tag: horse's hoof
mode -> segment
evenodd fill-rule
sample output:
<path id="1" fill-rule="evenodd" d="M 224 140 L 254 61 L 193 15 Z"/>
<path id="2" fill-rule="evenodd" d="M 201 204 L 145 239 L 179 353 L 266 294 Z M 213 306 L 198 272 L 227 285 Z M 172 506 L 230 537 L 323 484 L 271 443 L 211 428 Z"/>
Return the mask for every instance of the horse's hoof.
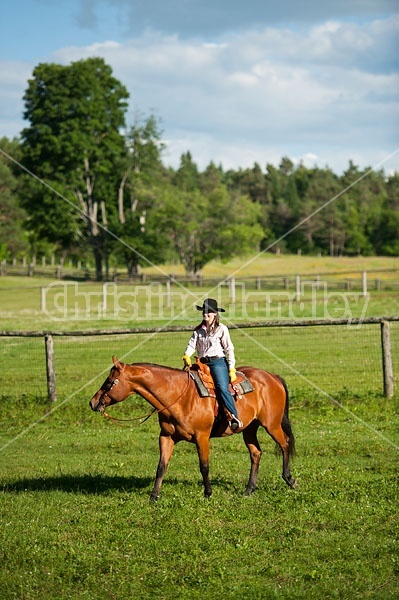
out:
<path id="1" fill-rule="evenodd" d="M 287 483 L 287 485 L 293 489 L 297 489 L 298 485 L 297 480 L 291 477 L 287 477 L 283 476 L 283 480 Z"/>
<path id="2" fill-rule="evenodd" d="M 158 500 L 158 496 L 155 496 L 151 495 L 150 498 L 150 502 L 157 502 Z"/>
<path id="3" fill-rule="evenodd" d="M 244 496 L 251 496 L 253 492 L 254 492 L 256 488 L 247 488 L 244 493 Z"/>

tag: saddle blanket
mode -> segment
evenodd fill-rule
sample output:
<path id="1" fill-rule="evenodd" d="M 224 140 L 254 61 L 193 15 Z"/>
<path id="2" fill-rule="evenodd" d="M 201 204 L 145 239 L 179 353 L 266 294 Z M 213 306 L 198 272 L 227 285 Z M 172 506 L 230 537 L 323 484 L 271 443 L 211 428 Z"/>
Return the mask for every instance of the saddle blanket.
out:
<path id="1" fill-rule="evenodd" d="M 230 384 L 229 389 L 233 396 L 239 397 L 247 393 L 254 391 L 254 388 L 252 384 L 244 374 L 243 372 L 237 371 L 237 378 L 242 380 L 236 383 Z M 190 375 L 196 384 L 198 390 L 201 397 L 216 397 L 216 395 L 214 387 L 208 387 L 203 381 L 198 371 L 190 371 Z"/>

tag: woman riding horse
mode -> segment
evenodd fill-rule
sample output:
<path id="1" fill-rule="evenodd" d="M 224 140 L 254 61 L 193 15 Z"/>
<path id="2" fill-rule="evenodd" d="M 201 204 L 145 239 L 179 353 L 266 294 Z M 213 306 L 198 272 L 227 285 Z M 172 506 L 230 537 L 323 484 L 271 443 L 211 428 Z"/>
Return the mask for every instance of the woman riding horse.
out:
<path id="1" fill-rule="evenodd" d="M 234 400 L 229 390 L 229 382 L 233 383 L 236 379 L 235 360 L 234 348 L 228 328 L 220 322 L 219 312 L 225 312 L 224 308 L 219 308 L 215 299 L 210 298 L 205 300 L 202 306 L 196 306 L 197 310 L 202 310 L 203 319 L 200 325 L 195 328 L 187 346 L 183 359 L 184 364 L 187 369 L 191 366 L 191 356 L 197 351 L 200 361 L 208 365 L 215 385 L 215 389 L 218 400 L 222 403 L 229 414 L 229 426 L 233 431 L 237 431 L 243 427 L 238 415 Z"/>
<path id="2" fill-rule="evenodd" d="M 160 456 L 154 485 L 150 498 L 155 501 L 158 497 L 160 490 L 175 444 L 181 441 L 187 441 L 195 444 L 197 449 L 205 496 L 209 498 L 212 492 L 209 476 L 209 463 L 210 437 L 225 437 L 233 433 L 226 418 L 222 418 L 215 429 L 215 397 L 200 397 L 195 384 L 189 373 L 179 369 L 145 363 L 124 364 L 113 356 L 113 366 L 107 379 L 92 398 L 90 404 L 91 410 L 106 414 L 105 409 L 109 406 L 125 400 L 130 394 L 137 393 L 150 403 L 157 412 L 160 426 L 159 444 Z M 268 372 L 250 367 L 239 367 L 251 382 L 254 390 L 242 396 L 239 401 L 244 441 L 249 451 L 251 463 L 250 474 L 245 493 L 249 496 L 256 488 L 259 465 L 262 453 L 257 437 L 258 426 L 263 426 L 267 432 L 280 447 L 283 459 L 282 478 L 293 489 L 297 484 L 290 472 L 290 457 L 294 451 L 294 439 L 288 414 L 289 410 L 289 400 L 287 387 L 281 378 Z"/>

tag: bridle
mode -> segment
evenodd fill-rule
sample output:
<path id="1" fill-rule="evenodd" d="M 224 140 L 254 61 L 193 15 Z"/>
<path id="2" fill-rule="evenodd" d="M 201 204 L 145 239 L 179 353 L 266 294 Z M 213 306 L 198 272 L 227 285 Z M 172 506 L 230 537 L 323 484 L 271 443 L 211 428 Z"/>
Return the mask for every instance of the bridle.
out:
<path id="1" fill-rule="evenodd" d="M 100 398 L 97 408 L 98 412 L 100 412 L 103 417 L 108 419 L 119 424 L 118 422 L 130 422 L 139 420 L 143 423 L 151 416 L 155 413 L 160 413 L 168 409 L 172 406 L 176 404 L 186 393 L 192 380 L 189 371 L 188 374 L 187 384 L 185 388 L 175 401 L 168 405 L 159 409 L 154 408 L 151 412 L 147 414 L 142 416 L 129 419 L 120 419 L 109 415 L 105 412 L 104 399 L 107 395 L 112 401 L 112 399 L 108 392 L 110 392 L 113 387 L 119 383 L 119 379 L 115 378 L 114 380 L 109 382 Z"/>
<path id="2" fill-rule="evenodd" d="M 113 387 L 117 385 L 120 379 L 116 378 L 112 381 L 106 381 L 103 387 L 104 387 L 103 392 L 99 400 L 97 407 L 97 411 L 101 413 L 103 416 L 105 413 L 105 398 L 107 397 L 111 400 L 112 400 L 111 396 L 109 394 Z"/>

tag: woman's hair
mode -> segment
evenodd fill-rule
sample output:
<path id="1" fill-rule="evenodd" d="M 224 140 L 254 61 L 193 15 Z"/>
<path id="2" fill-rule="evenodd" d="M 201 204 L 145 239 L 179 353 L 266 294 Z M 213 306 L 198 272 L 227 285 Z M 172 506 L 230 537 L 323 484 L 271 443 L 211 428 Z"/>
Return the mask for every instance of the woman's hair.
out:
<path id="1" fill-rule="evenodd" d="M 220 323 L 220 317 L 219 313 L 215 313 L 215 317 L 210 325 L 207 325 L 207 333 L 208 335 L 214 333 L 219 325 Z"/>

